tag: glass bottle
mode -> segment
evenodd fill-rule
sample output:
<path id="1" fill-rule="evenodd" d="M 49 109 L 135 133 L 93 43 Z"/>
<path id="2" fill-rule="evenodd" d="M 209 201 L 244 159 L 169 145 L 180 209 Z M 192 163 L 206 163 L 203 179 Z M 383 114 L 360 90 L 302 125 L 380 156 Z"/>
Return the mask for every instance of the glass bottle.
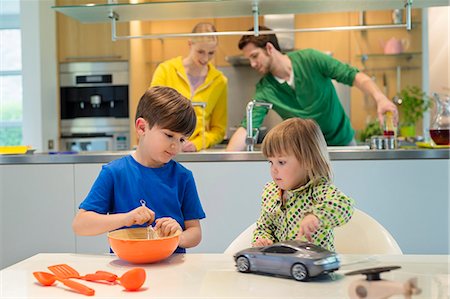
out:
<path id="1" fill-rule="evenodd" d="M 395 124 L 394 123 L 394 119 L 393 114 L 391 111 L 387 111 L 389 112 L 386 112 L 384 118 L 384 122 L 383 135 L 386 136 L 396 136 L 397 134 L 397 129 Z"/>
<path id="2" fill-rule="evenodd" d="M 449 135 L 450 131 L 450 95 L 445 95 L 434 93 L 433 97 L 436 109 L 436 113 L 433 119 L 432 123 L 430 127 L 430 135 L 432 139 L 436 145 L 450 145 Z"/>

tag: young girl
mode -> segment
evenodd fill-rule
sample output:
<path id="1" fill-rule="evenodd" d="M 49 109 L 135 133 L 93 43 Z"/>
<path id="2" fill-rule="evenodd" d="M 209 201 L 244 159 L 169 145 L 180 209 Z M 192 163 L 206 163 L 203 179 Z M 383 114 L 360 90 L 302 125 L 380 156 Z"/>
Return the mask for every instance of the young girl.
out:
<path id="1" fill-rule="evenodd" d="M 301 239 L 306 240 L 324 248 L 334 251 L 334 239 L 333 228 L 347 223 L 352 216 L 354 201 L 348 197 L 331 184 L 331 168 L 325 140 L 318 125 L 313 120 L 296 118 L 292 118 L 284 121 L 269 131 L 262 144 L 263 155 L 268 159 L 273 180 L 265 185 L 262 196 L 262 203 L 261 214 L 254 232 L 253 246 L 266 246 L 276 242 L 295 239 Z"/>

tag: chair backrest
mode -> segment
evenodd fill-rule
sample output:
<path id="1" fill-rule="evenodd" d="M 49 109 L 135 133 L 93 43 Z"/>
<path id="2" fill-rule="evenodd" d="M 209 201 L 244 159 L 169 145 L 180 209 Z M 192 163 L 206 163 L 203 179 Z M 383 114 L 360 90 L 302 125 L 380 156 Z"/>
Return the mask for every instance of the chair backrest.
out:
<path id="1" fill-rule="evenodd" d="M 391 234 L 376 220 L 361 210 L 355 209 L 354 213 L 350 221 L 346 224 L 340 227 L 334 228 L 335 238 L 335 248 L 337 253 L 348 254 L 403 254 L 401 249 Z"/>
<path id="2" fill-rule="evenodd" d="M 254 231 L 256 227 L 256 223 L 253 223 L 235 238 L 229 246 L 225 249 L 224 253 L 227 254 L 233 254 L 243 249 L 244 249 L 248 248 L 252 246 L 253 231 Z"/>
<path id="3" fill-rule="evenodd" d="M 378 222 L 373 218 L 361 210 L 355 209 L 352 219 L 346 224 L 340 227 L 334 228 L 335 238 L 335 244 L 336 252 L 344 254 L 403 254 L 401 249 L 391 234 Z M 226 249 L 224 253 L 229 254 L 233 254 L 243 249 L 251 247 L 251 244 L 253 232 L 256 227 L 254 222 L 240 234 L 233 241 Z"/>

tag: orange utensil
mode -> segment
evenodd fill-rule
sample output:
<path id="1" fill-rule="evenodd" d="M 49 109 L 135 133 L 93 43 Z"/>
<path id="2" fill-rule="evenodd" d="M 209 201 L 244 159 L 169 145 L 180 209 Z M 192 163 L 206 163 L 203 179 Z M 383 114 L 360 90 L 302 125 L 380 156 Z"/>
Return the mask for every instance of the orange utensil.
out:
<path id="1" fill-rule="evenodd" d="M 48 269 L 52 272 L 59 277 L 67 279 L 72 278 L 82 279 L 88 281 L 96 281 L 103 280 L 109 282 L 113 282 L 117 280 L 117 275 L 104 271 L 98 271 L 93 274 L 89 274 L 81 276 L 75 269 L 70 266 L 66 264 L 59 264 L 57 265 L 49 266 Z"/>
<path id="2" fill-rule="evenodd" d="M 121 277 L 117 279 L 124 288 L 129 291 L 135 291 L 141 288 L 141 287 L 144 283 L 146 278 L 146 273 L 144 269 L 142 268 L 134 268 L 124 273 Z"/>
<path id="3" fill-rule="evenodd" d="M 55 280 L 57 280 L 61 282 L 68 287 L 73 289 L 80 293 L 88 296 L 92 296 L 95 294 L 95 290 L 92 289 L 84 285 L 77 282 L 62 278 L 61 278 L 50 273 L 44 272 L 33 272 L 33 274 L 38 281 L 43 285 L 46 286 L 50 286 L 54 284 Z"/>
<path id="4" fill-rule="evenodd" d="M 93 274 L 89 274 L 82 276 L 73 268 L 66 264 L 58 264 L 60 265 L 49 266 L 48 269 L 58 276 L 64 278 L 74 278 L 81 279 L 89 281 L 95 281 L 102 280 L 106 281 L 111 282 L 119 281 L 122 286 L 129 291 L 133 291 L 137 290 L 142 286 L 145 281 L 146 277 L 146 273 L 144 269 L 140 268 L 135 268 L 128 271 L 123 274 L 119 279 L 117 275 L 106 271 L 97 271 Z"/>

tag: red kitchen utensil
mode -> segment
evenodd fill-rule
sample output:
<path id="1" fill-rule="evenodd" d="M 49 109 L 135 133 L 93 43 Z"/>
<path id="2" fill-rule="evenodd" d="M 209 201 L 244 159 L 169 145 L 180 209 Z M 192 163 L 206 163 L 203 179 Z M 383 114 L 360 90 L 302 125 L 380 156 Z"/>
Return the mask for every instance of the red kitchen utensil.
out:
<path id="1" fill-rule="evenodd" d="M 146 273 L 144 269 L 142 268 L 134 268 L 124 273 L 118 280 L 120 280 L 120 283 L 126 290 L 131 291 L 135 291 L 141 288 L 141 287 L 144 283 L 146 278 Z"/>
<path id="2" fill-rule="evenodd" d="M 97 281 L 101 280 L 109 282 L 115 282 L 117 279 L 117 275 L 104 271 L 98 271 L 93 274 L 89 274 L 81 276 L 75 269 L 70 266 L 66 264 L 59 264 L 57 265 L 49 266 L 48 269 L 53 273 L 59 277 L 67 279 L 72 278 L 82 279 L 88 281 Z"/>
<path id="3" fill-rule="evenodd" d="M 112 273 L 105 271 L 97 271 L 93 274 L 89 274 L 82 276 L 73 268 L 66 264 L 58 264 L 60 265 L 49 266 L 48 269 L 60 277 L 67 278 L 74 278 L 92 281 L 104 280 L 105 281 L 112 282 L 119 281 L 124 288 L 129 291 L 136 291 L 142 286 L 145 281 L 146 277 L 146 271 L 142 268 L 135 268 L 128 271 L 123 274 L 120 278 L 116 275 Z"/>
<path id="4" fill-rule="evenodd" d="M 41 272 L 37 271 L 39 272 L 32 272 L 35 277 L 39 282 L 40 283 L 45 286 L 49 286 L 53 285 L 56 280 L 60 281 L 61 282 L 68 287 L 73 289 L 80 293 L 88 296 L 92 296 L 95 294 L 95 290 L 92 289 L 84 285 L 74 281 L 72 281 L 68 279 L 61 278 L 50 273 L 45 272 Z"/>

